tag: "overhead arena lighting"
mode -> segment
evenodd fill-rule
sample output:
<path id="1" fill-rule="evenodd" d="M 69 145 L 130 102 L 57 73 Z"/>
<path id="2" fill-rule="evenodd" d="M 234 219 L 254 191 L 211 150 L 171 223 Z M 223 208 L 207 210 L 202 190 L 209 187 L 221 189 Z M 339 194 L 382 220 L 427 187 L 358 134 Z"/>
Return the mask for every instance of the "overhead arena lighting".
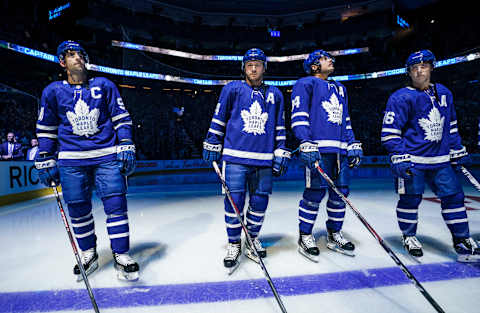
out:
<path id="1" fill-rule="evenodd" d="M 155 53 L 190 59 L 206 61 L 242 61 L 243 56 L 235 55 L 203 55 L 186 52 L 175 50 L 143 45 L 120 41 L 112 40 L 112 46 Z M 298 55 L 266 57 L 268 62 L 284 62 L 302 60 L 307 58 L 309 54 L 300 54 Z M 369 51 L 369 47 L 364 47 L 362 48 L 354 48 L 350 49 L 329 51 L 330 55 L 336 56 L 349 55 L 361 53 L 365 53 Z"/>
<path id="2" fill-rule="evenodd" d="M 110 67 L 93 64 L 87 64 L 88 70 L 126 77 L 132 77 L 190 84 L 199 85 L 225 85 L 233 80 L 218 80 L 190 78 L 161 74 L 114 68 Z M 404 67 L 400 68 L 361 74 L 357 74 L 343 75 L 330 77 L 330 79 L 338 81 L 345 81 L 371 79 L 398 75 L 406 73 L 406 69 Z M 52 62 L 59 62 L 56 56 L 40 51 L 0 40 L 0 48 L 11 50 L 23 54 L 35 57 Z M 447 59 L 436 62 L 435 66 L 440 67 L 458 64 L 460 63 L 469 62 L 480 59 L 480 53 L 472 53 L 470 54 Z M 282 87 L 283 86 L 293 86 L 297 80 L 278 80 L 272 81 L 266 80 L 265 83 L 271 85 Z"/>

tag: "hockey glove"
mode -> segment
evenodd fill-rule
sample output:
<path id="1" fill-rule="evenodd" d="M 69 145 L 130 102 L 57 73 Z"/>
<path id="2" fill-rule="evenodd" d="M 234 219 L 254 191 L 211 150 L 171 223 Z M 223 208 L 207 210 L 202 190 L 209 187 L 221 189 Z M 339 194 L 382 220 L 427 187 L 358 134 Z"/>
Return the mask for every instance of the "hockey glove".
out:
<path id="1" fill-rule="evenodd" d="M 406 154 L 408 155 L 392 155 L 391 158 L 391 168 L 395 176 L 400 177 L 405 179 L 409 179 L 413 176 L 411 169 L 413 165 L 410 160 L 410 155 Z"/>
<path id="2" fill-rule="evenodd" d="M 39 179 L 44 185 L 48 187 L 52 187 L 52 181 L 57 187 L 60 183 L 60 176 L 58 168 L 54 156 L 45 152 L 40 152 L 35 159 L 35 166 L 38 172 Z"/>
<path id="3" fill-rule="evenodd" d="M 219 161 L 221 157 L 222 145 L 220 144 L 211 144 L 207 142 L 203 142 L 203 152 L 202 154 L 203 160 L 209 163 L 215 161 Z"/>
<path id="4" fill-rule="evenodd" d="M 301 143 L 299 148 L 300 152 L 300 159 L 306 167 L 310 168 L 311 170 L 315 169 L 315 162 L 319 161 L 318 162 L 320 167 L 323 168 L 323 164 L 321 161 L 321 157 L 319 152 L 317 143 L 316 143 L 312 141 L 305 141 Z"/>
<path id="5" fill-rule="evenodd" d="M 272 170 L 275 177 L 278 177 L 282 175 L 287 171 L 288 163 L 291 157 L 291 153 L 289 150 L 285 149 L 276 149 L 274 152 L 273 166 Z"/>
<path id="6" fill-rule="evenodd" d="M 361 142 L 357 141 L 353 141 L 347 148 L 347 152 L 348 164 L 350 168 L 356 168 L 360 165 L 363 154 L 362 146 Z"/>
<path id="7" fill-rule="evenodd" d="M 450 159 L 452 166 L 456 169 L 461 166 L 470 167 L 468 166 L 472 165 L 472 161 L 469 155 L 464 146 L 462 146 L 462 148 L 458 150 L 450 150 Z"/>
<path id="8" fill-rule="evenodd" d="M 132 141 L 128 140 L 124 140 L 126 141 L 121 141 L 117 148 L 117 159 L 118 165 L 120 169 L 121 175 L 128 176 L 134 172 L 136 164 L 136 160 L 135 147 Z"/>

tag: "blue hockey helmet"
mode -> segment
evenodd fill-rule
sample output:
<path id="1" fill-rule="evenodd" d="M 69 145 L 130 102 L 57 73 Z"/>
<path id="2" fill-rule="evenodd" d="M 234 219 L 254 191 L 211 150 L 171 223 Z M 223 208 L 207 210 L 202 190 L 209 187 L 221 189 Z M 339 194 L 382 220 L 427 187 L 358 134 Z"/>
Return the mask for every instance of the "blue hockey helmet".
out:
<path id="1" fill-rule="evenodd" d="M 264 65 L 265 71 L 267 67 L 267 58 L 265 54 L 261 49 L 257 48 L 252 48 L 247 51 L 244 55 L 242 61 L 242 66 L 241 68 L 243 72 L 245 64 L 245 63 L 249 61 L 256 60 L 262 61 Z"/>
<path id="2" fill-rule="evenodd" d="M 407 72 L 408 73 L 410 67 L 416 64 L 423 63 L 430 63 L 434 68 L 436 60 L 436 59 L 433 53 L 429 50 L 422 50 L 413 53 L 409 55 L 405 64 Z"/>
<path id="3" fill-rule="evenodd" d="M 318 60 L 322 57 L 326 57 L 332 59 L 333 62 L 335 62 L 335 58 L 329 53 L 327 51 L 321 50 L 317 50 L 311 53 L 310 53 L 308 57 L 306 58 L 304 62 L 303 67 L 306 73 L 309 74 L 311 73 L 311 65 L 318 64 Z"/>
<path id="4" fill-rule="evenodd" d="M 89 63 L 89 59 L 88 55 L 83 47 L 78 43 L 74 41 L 70 40 L 62 42 L 58 47 L 57 50 L 57 57 L 58 57 L 60 61 L 64 61 L 64 58 L 67 51 L 75 51 L 80 52 L 84 58 L 86 63 Z"/>

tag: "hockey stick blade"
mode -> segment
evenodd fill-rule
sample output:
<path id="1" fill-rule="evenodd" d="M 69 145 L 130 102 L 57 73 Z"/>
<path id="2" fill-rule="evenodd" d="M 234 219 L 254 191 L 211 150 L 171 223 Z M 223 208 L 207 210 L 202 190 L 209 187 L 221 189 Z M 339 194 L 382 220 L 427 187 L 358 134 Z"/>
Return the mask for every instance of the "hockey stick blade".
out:
<path id="1" fill-rule="evenodd" d="M 317 162 L 315 162 L 315 166 L 320 175 L 325 179 L 330 187 L 342 200 L 354 213 L 356 216 L 367 229 L 370 233 L 378 242 L 387 253 L 393 260 L 401 269 L 410 281 L 414 284 L 417 289 L 435 309 L 439 313 L 445 313 L 445 312 L 426 290 L 416 278 L 401 261 L 398 257 L 386 243 L 383 239 L 373 228 L 353 205 L 337 188 L 334 183 L 331 179 L 323 170 L 319 165 L 317 160 Z"/>
<path id="2" fill-rule="evenodd" d="M 480 184 L 470 171 L 465 168 L 464 166 L 460 166 L 460 168 L 462 172 L 468 180 L 474 187 L 476 190 L 480 192 Z"/>

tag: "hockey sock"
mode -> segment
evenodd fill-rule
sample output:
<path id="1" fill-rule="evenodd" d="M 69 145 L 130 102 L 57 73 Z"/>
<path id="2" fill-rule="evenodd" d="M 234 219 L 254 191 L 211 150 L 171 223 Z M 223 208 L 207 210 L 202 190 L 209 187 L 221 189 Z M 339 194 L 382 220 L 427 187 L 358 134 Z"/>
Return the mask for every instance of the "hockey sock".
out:
<path id="1" fill-rule="evenodd" d="M 328 217 L 326 223 L 326 227 L 333 232 L 337 232 L 341 230 L 343 223 L 346 209 L 345 208 L 345 204 L 339 195 L 329 188 L 329 196 L 326 207 L 327 211 L 327 215 Z M 338 187 L 338 189 L 346 198 L 349 193 L 349 187 Z"/>
<path id="2" fill-rule="evenodd" d="M 442 214 L 443 218 L 453 237 L 460 238 L 466 238 L 470 237 L 469 230 L 468 220 L 466 210 L 464 204 L 464 196 L 463 191 L 454 195 L 443 197 L 441 199 Z"/>
<path id="3" fill-rule="evenodd" d="M 96 246 L 96 238 L 94 226 L 94 219 L 93 219 L 91 203 L 87 202 L 80 202 L 78 203 L 69 203 L 68 208 L 74 234 L 77 241 L 81 250 L 83 251 L 87 250 Z"/>
<path id="4" fill-rule="evenodd" d="M 249 206 L 246 217 L 247 227 L 248 231 L 252 238 L 256 238 L 258 235 L 262 226 L 269 198 L 268 195 L 261 195 L 255 194 L 250 196 Z"/>
<path id="5" fill-rule="evenodd" d="M 397 204 L 396 212 L 398 224 L 404 236 L 414 236 L 416 235 L 418 219 L 418 208 L 422 199 L 422 195 L 400 195 L 400 198 Z"/>
<path id="6" fill-rule="evenodd" d="M 242 230 L 240 221 L 238 220 L 237 215 L 234 209 L 231 205 L 226 195 L 224 200 L 225 210 L 225 220 L 227 233 L 229 242 L 232 243 L 239 242 L 241 239 L 241 230 Z M 232 192 L 231 196 L 241 215 L 242 220 L 243 218 L 243 210 L 245 203 L 245 192 Z"/>
<path id="7" fill-rule="evenodd" d="M 125 195 L 117 195 L 115 196 L 107 197 L 102 199 L 104 205 L 104 209 L 107 215 L 106 223 L 108 235 L 111 243 L 111 248 L 114 253 L 122 254 L 129 251 L 129 225 L 127 211 L 126 199 Z"/>
<path id="8" fill-rule="evenodd" d="M 303 194 L 303 198 L 299 204 L 299 226 L 300 232 L 307 234 L 311 234 L 315 222 L 318 214 L 319 205 L 326 193 L 326 189 L 305 189 Z"/>

